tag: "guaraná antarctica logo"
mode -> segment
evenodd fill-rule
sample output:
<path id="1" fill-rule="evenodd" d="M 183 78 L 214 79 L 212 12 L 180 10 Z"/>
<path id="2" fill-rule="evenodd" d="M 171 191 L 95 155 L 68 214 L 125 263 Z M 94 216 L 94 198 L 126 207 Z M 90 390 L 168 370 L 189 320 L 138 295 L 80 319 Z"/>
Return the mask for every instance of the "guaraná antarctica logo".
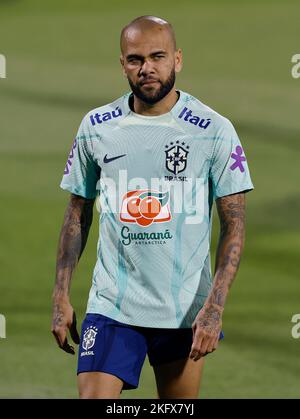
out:
<path id="1" fill-rule="evenodd" d="M 143 227 L 147 227 L 153 223 L 167 222 L 171 220 L 171 214 L 169 206 L 169 192 L 162 192 L 150 190 L 134 190 L 126 193 L 123 197 L 120 215 L 120 221 L 127 223 L 133 223 Z"/>
<path id="2" fill-rule="evenodd" d="M 169 192 L 160 192 L 156 190 L 134 190 L 126 193 L 123 197 L 120 215 L 120 221 L 124 223 L 129 223 L 136 224 L 142 227 L 147 227 L 155 223 L 163 223 L 171 221 L 171 214 L 169 204 Z M 168 229 L 163 232 L 131 232 L 128 226 L 124 226 L 121 231 L 122 241 L 123 245 L 128 245 L 134 242 L 137 244 L 165 244 L 167 239 L 173 238 Z"/>

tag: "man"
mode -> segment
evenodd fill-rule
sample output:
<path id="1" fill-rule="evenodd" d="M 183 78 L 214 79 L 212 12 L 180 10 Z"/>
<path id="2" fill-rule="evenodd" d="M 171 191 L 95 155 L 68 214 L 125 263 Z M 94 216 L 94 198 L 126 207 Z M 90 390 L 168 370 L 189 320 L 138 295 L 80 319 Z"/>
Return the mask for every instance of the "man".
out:
<path id="1" fill-rule="evenodd" d="M 57 260 L 57 274 L 53 297 L 53 318 L 52 331 L 60 348 L 74 355 L 74 349 L 67 341 L 68 329 L 74 342 L 80 345 L 78 367 L 78 382 L 80 398 L 118 398 L 123 389 L 136 388 L 146 354 L 154 370 L 159 398 L 198 398 L 204 356 L 215 350 L 221 337 L 222 315 L 227 294 L 237 271 L 244 243 L 245 192 L 253 189 L 244 153 L 235 130 L 230 122 L 192 96 L 175 88 L 175 74 L 182 68 L 182 51 L 177 48 L 172 26 L 161 18 L 144 16 L 134 20 L 121 31 L 121 64 L 132 91 L 114 102 L 91 111 L 83 119 L 67 162 L 61 187 L 72 193 L 61 232 Z M 92 221 L 93 204 L 99 190 L 101 207 L 99 239 L 96 264 L 85 318 L 80 339 L 76 329 L 76 317 L 69 300 L 70 281 L 75 267 L 84 249 Z M 215 200 L 220 220 L 220 234 L 214 278 L 211 274 L 209 249 L 213 199 Z"/>

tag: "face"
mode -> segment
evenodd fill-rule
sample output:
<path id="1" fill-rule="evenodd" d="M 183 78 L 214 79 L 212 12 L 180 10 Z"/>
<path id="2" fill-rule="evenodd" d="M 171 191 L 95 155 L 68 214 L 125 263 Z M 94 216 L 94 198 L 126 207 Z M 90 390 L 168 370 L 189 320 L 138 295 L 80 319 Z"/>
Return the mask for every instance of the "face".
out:
<path id="1" fill-rule="evenodd" d="M 182 55 L 181 50 L 175 51 L 170 35 L 166 29 L 158 28 L 154 28 L 142 31 L 138 29 L 129 29 L 124 36 L 122 44 L 122 54 L 120 60 L 123 68 L 123 72 L 127 79 L 134 94 L 145 103 L 150 104 L 154 104 L 164 98 L 170 92 L 174 85 L 175 81 L 175 73 L 180 71 L 182 66 Z"/>

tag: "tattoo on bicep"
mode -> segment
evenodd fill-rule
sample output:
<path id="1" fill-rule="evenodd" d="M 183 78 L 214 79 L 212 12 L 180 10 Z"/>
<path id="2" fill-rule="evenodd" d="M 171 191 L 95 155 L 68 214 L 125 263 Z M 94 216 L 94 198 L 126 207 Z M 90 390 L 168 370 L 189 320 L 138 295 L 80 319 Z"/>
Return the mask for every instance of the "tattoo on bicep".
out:
<path id="1" fill-rule="evenodd" d="M 220 220 L 221 234 L 226 234 L 230 229 L 234 229 L 234 233 L 239 234 L 244 227 L 245 215 L 245 199 L 244 194 L 235 194 L 220 198 L 216 202 L 218 212 Z"/>

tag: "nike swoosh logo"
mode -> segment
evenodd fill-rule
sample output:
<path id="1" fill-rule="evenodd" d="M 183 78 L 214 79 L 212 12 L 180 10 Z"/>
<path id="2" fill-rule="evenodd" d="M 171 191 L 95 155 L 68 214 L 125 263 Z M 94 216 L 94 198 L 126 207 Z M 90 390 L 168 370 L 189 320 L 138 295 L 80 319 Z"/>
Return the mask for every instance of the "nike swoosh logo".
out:
<path id="1" fill-rule="evenodd" d="M 107 153 L 104 157 L 103 161 L 104 163 L 108 163 L 120 158 L 126 156 L 126 154 L 120 155 L 115 157 L 109 158 L 107 158 Z"/>

